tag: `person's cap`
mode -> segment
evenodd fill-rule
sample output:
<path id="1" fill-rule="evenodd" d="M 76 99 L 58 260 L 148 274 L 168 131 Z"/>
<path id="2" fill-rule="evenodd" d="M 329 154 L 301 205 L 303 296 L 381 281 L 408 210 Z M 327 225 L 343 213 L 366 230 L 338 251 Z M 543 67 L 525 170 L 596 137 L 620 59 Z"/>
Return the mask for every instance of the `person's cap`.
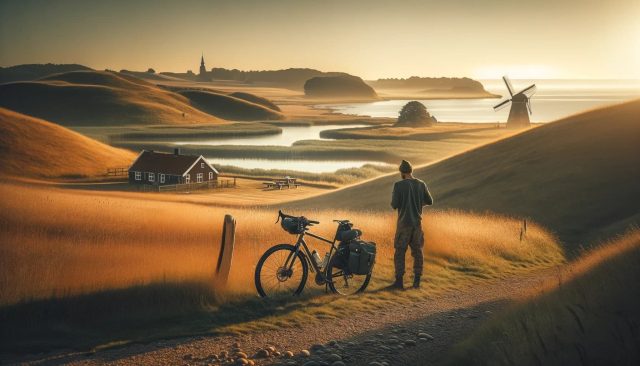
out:
<path id="1" fill-rule="evenodd" d="M 413 169 L 411 164 L 410 162 L 406 160 L 402 160 L 402 161 L 399 167 L 400 172 L 403 173 L 408 174 L 406 173 L 411 173 Z"/>

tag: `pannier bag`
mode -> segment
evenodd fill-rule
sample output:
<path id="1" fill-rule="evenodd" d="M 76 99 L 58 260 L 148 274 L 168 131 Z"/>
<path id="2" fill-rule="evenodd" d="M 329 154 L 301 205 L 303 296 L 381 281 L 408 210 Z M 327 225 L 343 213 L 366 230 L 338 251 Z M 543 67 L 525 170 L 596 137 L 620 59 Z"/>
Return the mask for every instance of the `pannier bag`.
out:
<path id="1" fill-rule="evenodd" d="M 371 272 L 375 262 L 376 248 L 376 244 L 373 242 L 367 242 L 360 240 L 354 240 L 349 243 L 349 248 L 348 269 L 350 273 L 358 275 L 365 275 Z"/>

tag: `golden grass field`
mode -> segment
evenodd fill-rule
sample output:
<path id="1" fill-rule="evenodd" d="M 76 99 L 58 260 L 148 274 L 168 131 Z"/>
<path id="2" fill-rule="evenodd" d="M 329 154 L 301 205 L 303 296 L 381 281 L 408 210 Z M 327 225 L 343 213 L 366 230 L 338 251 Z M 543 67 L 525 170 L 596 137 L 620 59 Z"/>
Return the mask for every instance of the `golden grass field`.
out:
<path id="1" fill-rule="evenodd" d="M 197 205 L 146 200 L 144 196 L 114 197 L 56 189 L 2 184 L 2 260 L 0 282 L 2 303 L 11 304 L 26 299 L 45 298 L 55 294 L 75 294 L 165 280 L 175 281 L 211 278 L 216 260 L 222 220 L 225 213 L 232 213 L 238 221 L 236 255 L 231 278 L 233 292 L 254 293 L 252 286 L 253 269 L 261 253 L 273 244 L 295 240 L 274 223 L 277 213 L 272 210 L 232 208 L 210 208 Z M 426 225 L 427 257 L 430 264 L 476 277 L 495 277 L 523 268 L 555 264 L 562 260 L 562 254 L 554 237 L 539 226 L 530 224 L 526 240 L 519 242 L 521 221 L 497 216 L 477 216 L 454 212 L 430 213 Z M 392 243 L 395 228 L 393 213 L 372 214 L 343 211 L 303 212 L 323 222 L 316 231 L 331 238 L 336 228 L 330 219 L 348 217 L 366 233 L 365 237 L 378 243 L 380 247 L 380 261 L 376 271 L 380 278 L 390 278 Z"/>
<path id="2" fill-rule="evenodd" d="M 19 327 L 7 327 L 1 334 L 7 350 L 16 347 L 25 352 L 73 345 L 80 348 L 120 340 L 131 340 L 201 332 L 243 332 L 344 316 L 349 309 L 373 309 L 398 301 L 413 301 L 489 278 L 499 278 L 515 273 L 556 265 L 565 261 L 555 236 L 531 222 L 525 240 L 520 241 L 521 220 L 491 215 L 472 215 L 459 212 L 432 212 L 426 218 L 426 286 L 421 291 L 410 291 L 398 297 L 387 292 L 372 292 L 387 285 L 392 277 L 392 243 L 395 222 L 393 213 L 373 213 L 330 210 L 299 212 L 322 222 L 316 232 L 332 238 L 335 228 L 331 218 L 349 218 L 365 232 L 364 238 L 378 243 L 378 260 L 369 293 L 355 297 L 320 296 L 324 290 L 308 281 L 303 297 L 279 303 L 259 301 L 253 283 L 253 272 L 259 256 L 271 245 L 296 240 L 275 224 L 276 210 L 209 207 L 193 204 L 147 200 L 144 194 L 121 197 L 45 187 L 30 187 L 4 182 L 0 187 L 0 278 L 1 320 Z M 222 293 L 213 286 L 213 273 L 221 235 L 222 217 L 229 212 L 238 220 L 236 247 L 228 291 Z M 322 253 L 322 246 L 311 244 Z"/>
<path id="3" fill-rule="evenodd" d="M 587 253 L 530 296 L 524 299 L 509 312 L 483 327 L 453 350 L 449 364 L 456 365 L 473 363 L 480 365 L 598 365 L 603 364 L 632 365 L 640 362 L 640 350 L 637 346 L 640 339 L 638 334 L 640 295 L 637 279 L 640 274 L 640 231 L 636 228 L 621 237 L 614 239 Z"/>

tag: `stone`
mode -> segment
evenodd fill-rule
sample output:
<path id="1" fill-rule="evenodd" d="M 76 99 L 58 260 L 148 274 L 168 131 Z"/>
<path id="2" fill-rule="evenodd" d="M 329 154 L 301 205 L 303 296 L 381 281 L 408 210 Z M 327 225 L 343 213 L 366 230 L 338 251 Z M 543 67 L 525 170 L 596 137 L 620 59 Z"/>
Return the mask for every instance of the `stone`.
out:
<path id="1" fill-rule="evenodd" d="M 369 363 L 368 366 L 382 366 L 382 364 L 381 363 L 376 361 L 373 361 Z"/>
<path id="2" fill-rule="evenodd" d="M 249 365 L 249 361 L 245 358 L 239 358 L 237 359 L 235 364 L 238 365 Z"/>
<path id="3" fill-rule="evenodd" d="M 239 342 L 235 342 L 232 344 L 232 348 L 240 348 L 240 346 Z"/>
<path id="4" fill-rule="evenodd" d="M 320 366 L 318 362 L 314 361 L 308 361 L 303 364 L 303 366 Z"/>
<path id="5" fill-rule="evenodd" d="M 337 345 L 339 343 L 335 340 L 330 340 L 328 343 L 329 346 L 333 346 L 332 347 Z"/>
<path id="6" fill-rule="evenodd" d="M 248 357 L 248 355 L 246 353 L 242 352 L 236 352 L 235 355 L 236 358 L 243 358 L 247 359 Z"/>
<path id="7" fill-rule="evenodd" d="M 270 353 L 274 353 L 276 352 L 276 348 L 273 346 L 267 346 L 266 348 Z"/>
<path id="8" fill-rule="evenodd" d="M 416 346 L 416 342 L 415 340 L 407 339 L 409 340 L 405 340 L 404 344 L 407 346 Z"/>
<path id="9" fill-rule="evenodd" d="M 434 337 L 427 333 L 421 332 L 422 333 L 418 333 L 418 338 L 421 338 L 429 340 L 434 340 Z"/>
<path id="10" fill-rule="evenodd" d="M 294 355 L 292 351 L 285 351 L 283 354 L 284 357 L 287 358 L 292 358 Z"/>
<path id="11" fill-rule="evenodd" d="M 302 351 L 300 352 L 303 357 L 309 357 L 311 355 L 309 350 L 303 349 L 304 350 L 300 350 Z"/>
<path id="12" fill-rule="evenodd" d="M 269 351 L 266 349 L 261 349 L 257 351 L 254 357 L 257 358 L 266 358 L 270 356 Z"/>
<path id="13" fill-rule="evenodd" d="M 327 361 L 331 362 L 340 361 L 342 360 L 342 357 L 340 355 L 333 353 L 335 354 L 331 354 L 327 357 Z"/>
<path id="14" fill-rule="evenodd" d="M 325 346 L 321 344 L 315 344 L 311 346 L 311 351 L 315 351 L 316 352 L 322 350 L 324 350 Z"/>
<path id="15" fill-rule="evenodd" d="M 331 366 L 346 366 L 346 364 L 342 361 L 336 361 L 332 363 Z"/>
<path id="16" fill-rule="evenodd" d="M 255 361 L 254 361 L 250 359 L 248 361 L 248 365 L 251 366 L 255 366 Z"/>

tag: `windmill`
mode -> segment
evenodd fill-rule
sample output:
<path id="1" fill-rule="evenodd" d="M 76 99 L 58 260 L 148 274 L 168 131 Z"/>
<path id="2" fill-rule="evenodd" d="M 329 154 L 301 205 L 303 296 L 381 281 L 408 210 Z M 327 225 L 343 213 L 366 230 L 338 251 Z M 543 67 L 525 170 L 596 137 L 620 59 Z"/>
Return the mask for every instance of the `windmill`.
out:
<path id="1" fill-rule="evenodd" d="M 529 116 L 532 112 L 530 101 L 531 96 L 536 92 L 536 85 L 533 84 L 522 90 L 514 94 L 513 87 L 507 76 L 503 76 L 503 79 L 510 94 L 511 98 L 504 101 L 494 106 L 494 111 L 500 110 L 506 107 L 511 102 L 511 107 L 507 123 L 507 127 L 512 128 L 528 127 L 530 124 Z"/>

